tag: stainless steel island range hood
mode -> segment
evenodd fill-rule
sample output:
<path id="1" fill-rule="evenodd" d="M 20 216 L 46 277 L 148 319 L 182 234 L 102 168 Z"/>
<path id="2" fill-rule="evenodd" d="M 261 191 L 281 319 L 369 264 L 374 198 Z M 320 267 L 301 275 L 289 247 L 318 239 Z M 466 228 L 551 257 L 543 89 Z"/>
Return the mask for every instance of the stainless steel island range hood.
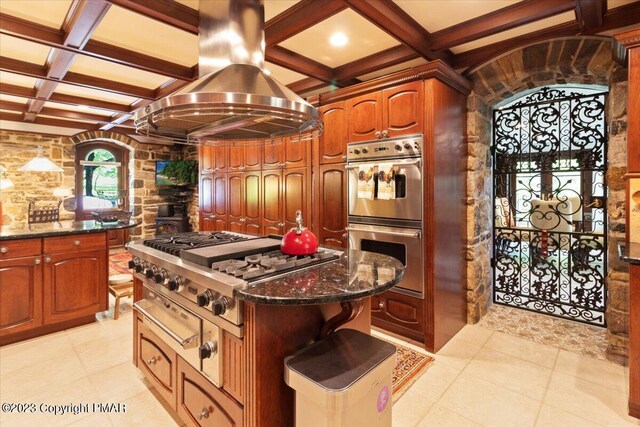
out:
<path id="1" fill-rule="evenodd" d="M 302 139 L 321 133 L 322 125 L 318 111 L 306 101 L 264 72 L 264 52 L 265 48 L 263 0 L 201 0 L 199 8 L 199 70 L 200 78 L 174 93 L 135 111 L 135 124 L 137 133 L 151 137 L 170 138 L 177 142 L 192 143 L 207 141 L 242 140 L 259 140 L 299 134 Z"/>

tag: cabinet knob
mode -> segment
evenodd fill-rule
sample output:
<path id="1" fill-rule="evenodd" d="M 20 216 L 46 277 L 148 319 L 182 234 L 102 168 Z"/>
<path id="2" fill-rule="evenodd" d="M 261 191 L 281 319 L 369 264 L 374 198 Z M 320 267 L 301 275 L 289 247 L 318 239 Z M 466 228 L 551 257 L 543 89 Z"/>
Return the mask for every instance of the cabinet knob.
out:
<path id="1" fill-rule="evenodd" d="M 49 257 L 45 257 L 45 261 L 46 263 L 50 263 L 51 262 L 51 258 Z"/>
<path id="2" fill-rule="evenodd" d="M 380 309 L 384 308 L 385 304 L 382 300 L 378 305 L 378 306 Z"/>
<path id="3" fill-rule="evenodd" d="M 341 157 L 342 161 L 346 161 L 347 159 L 347 157 L 348 156 L 344 155 Z"/>
<path id="4" fill-rule="evenodd" d="M 197 416 L 198 420 L 208 419 L 210 413 L 209 409 L 205 407 L 205 408 L 202 409 L 201 413 Z"/>
<path id="5" fill-rule="evenodd" d="M 342 233 L 342 238 L 345 239 L 349 238 L 348 237 L 348 233 L 344 233 L 343 235 Z"/>
<path id="6" fill-rule="evenodd" d="M 382 132 L 382 136 L 383 138 L 387 138 L 389 134 L 388 135 L 388 130 L 383 130 Z"/>
<path id="7" fill-rule="evenodd" d="M 155 365 L 157 362 L 158 360 L 155 356 L 153 357 L 149 360 L 147 362 L 148 365 Z"/>
<path id="8" fill-rule="evenodd" d="M 40 259 L 39 257 L 35 259 L 34 262 L 37 265 L 41 264 L 41 257 Z"/>
<path id="9" fill-rule="evenodd" d="M 75 246 L 79 246 L 80 245 L 80 241 L 78 240 L 74 240 L 73 243 Z"/>
<path id="10" fill-rule="evenodd" d="M 377 139 L 381 138 L 381 133 L 380 131 L 376 131 L 375 134 L 376 138 L 379 138 Z"/>
<path id="11" fill-rule="evenodd" d="M 4 254 L 8 252 L 8 247 L 3 247 L 5 246 L 1 247 L 0 248 L 0 253 Z"/>

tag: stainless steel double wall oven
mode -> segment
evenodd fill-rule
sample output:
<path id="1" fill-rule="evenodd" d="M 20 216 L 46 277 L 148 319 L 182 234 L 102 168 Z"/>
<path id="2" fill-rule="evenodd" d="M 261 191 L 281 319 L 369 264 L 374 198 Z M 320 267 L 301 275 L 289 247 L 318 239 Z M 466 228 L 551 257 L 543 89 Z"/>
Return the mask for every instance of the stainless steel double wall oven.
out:
<path id="1" fill-rule="evenodd" d="M 348 220 L 349 248 L 387 254 L 400 260 L 406 267 L 404 279 L 392 290 L 415 297 L 424 298 L 423 213 L 423 135 L 414 135 L 405 137 L 348 144 L 347 154 L 348 186 Z M 373 170 L 373 192 L 372 196 L 358 192 L 363 170 Z M 381 168 L 387 168 L 387 173 L 390 167 L 393 175 L 392 196 L 381 197 L 381 185 L 390 185 L 382 182 Z"/>

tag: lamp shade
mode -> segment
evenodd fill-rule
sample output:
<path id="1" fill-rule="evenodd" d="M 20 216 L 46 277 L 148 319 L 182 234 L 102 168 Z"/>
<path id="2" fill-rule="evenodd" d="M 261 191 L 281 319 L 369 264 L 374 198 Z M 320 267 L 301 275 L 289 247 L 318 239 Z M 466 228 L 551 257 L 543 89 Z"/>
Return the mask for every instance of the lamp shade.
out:
<path id="1" fill-rule="evenodd" d="M 64 170 L 58 166 L 50 160 L 44 156 L 44 151 L 42 146 L 39 146 L 35 157 L 24 165 L 18 169 L 19 171 L 36 172 L 61 172 Z"/>

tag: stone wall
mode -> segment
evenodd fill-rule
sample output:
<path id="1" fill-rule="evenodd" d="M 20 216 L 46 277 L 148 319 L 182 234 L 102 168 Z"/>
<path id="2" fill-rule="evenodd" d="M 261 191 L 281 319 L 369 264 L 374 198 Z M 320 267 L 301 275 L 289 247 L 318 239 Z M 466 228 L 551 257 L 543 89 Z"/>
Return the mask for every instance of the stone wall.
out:
<path id="1" fill-rule="evenodd" d="M 467 211 L 468 223 L 467 262 L 468 322 L 476 323 L 492 303 L 492 273 L 490 265 L 492 238 L 492 190 L 490 157 L 492 109 L 496 104 L 519 93 L 548 85 L 567 84 L 598 85 L 609 88 L 607 115 L 609 130 L 607 183 L 608 187 L 609 254 L 607 283 L 609 290 L 607 318 L 609 340 L 608 357 L 619 362 L 625 360 L 628 344 L 628 274 L 624 265 L 618 262 L 615 252 L 617 240 L 624 236 L 624 176 L 626 161 L 626 69 L 615 66 L 611 40 L 600 37 L 574 37 L 551 40 L 539 43 L 507 53 L 470 71 L 467 76 L 473 83 L 473 90 L 468 99 L 468 139 Z"/>
<path id="2" fill-rule="evenodd" d="M 44 135 L 0 130 L 0 163 L 8 169 L 7 176 L 14 182 L 15 186 L 3 191 L 0 196 L 3 204 L 3 224 L 12 224 L 16 226 L 24 226 L 26 222 L 26 204 L 30 198 L 54 202 L 59 199 L 52 194 L 54 189 L 63 187 L 75 192 L 75 145 L 82 142 L 102 140 L 112 142 L 130 149 L 129 171 L 130 175 L 130 196 L 129 205 L 133 211 L 133 217 L 141 222 L 139 226 L 130 229 L 130 239 L 137 239 L 153 235 L 155 231 L 155 222 L 158 204 L 166 203 L 168 199 L 159 195 L 155 180 L 155 160 L 175 160 L 183 158 L 183 146 L 176 145 L 143 144 L 130 137 L 115 132 L 103 131 L 84 132 L 70 137 Z M 45 147 L 45 154 L 64 169 L 63 173 L 18 172 L 17 168 L 32 158 L 38 145 Z M 72 197 L 64 201 L 62 219 L 74 219 L 75 199 Z M 197 209 L 197 192 L 194 198 Z M 189 206 L 192 211 L 193 201 Z"/>
<path id="3" fill-rule="evenodd" d="M 194 232 L 199 230 L 199 206 L 198 187 L 195 187 L 195 191 L 191 201 L 188 206 L 188 212 L 191 228 Z M 199 158 L 198 153 L 198 146 L 192 146 L 183 146 L 182 153 L 183 151 L 183 158 L 186 160 L 194 160 L 198 161 Z"/>

